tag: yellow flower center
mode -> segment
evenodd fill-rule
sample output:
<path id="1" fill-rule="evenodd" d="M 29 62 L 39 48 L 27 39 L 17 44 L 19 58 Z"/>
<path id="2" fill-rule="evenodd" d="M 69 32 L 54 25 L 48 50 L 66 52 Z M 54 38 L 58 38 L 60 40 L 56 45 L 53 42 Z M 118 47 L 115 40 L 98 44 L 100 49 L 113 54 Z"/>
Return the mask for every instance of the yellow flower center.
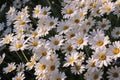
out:
<path id="1" fill-rule="evenodd" d="M 85 30 L 87 29 L 84 29 L 82 31 L 84 35 L 87 31 Z"/>
<path id="2" fill-rule="evenodd" d="M 40 70 L 44 70 L 46 67 L 47 66 L 43 64 L 40 66 Z"/>
<path id="3" fill-rule="evenodd" d="M 21 78 L 17 78 L 16 80 L 21 80 Z"/>
<path id="4" fill-rule="evenodd" d="M 80 70 L 81 66 L 77 66 L 79 65 L 75 66 L 76 71 L 77 70 Z"/>
<path id="5" fill-rule="evenodd" d="M 87 22 L 86 25 L 91 25 L 91 22 Z"/>
<path id="6" fill-rule="evenodd" d="M 118 48 L 114 48 L 113 53 L 115 54 L 119 54 L 120 53 L 120 49 Z"/>
<path id="7" fill-rule="evenodd" d="M 57 78 L 56 80 L 61 80 L 61 78 Z"/>
<path id="8" fill-rule="evenodd" d="M 106 24 L 102 24 L 101 27 L 101 28 L 105 28 L 106 26 Z"/>
<path id="9" fill-rule="evenodd" d="M 103 45 L 103 41 L 100 40 L 97 42 L 97 46 L 102 46 Z"/>
<path id="10" fill-rule="evenodd" d="M 106 7 L 105 10 L 107 12 L 108 12 L 112 9 L 110 7 Z"/>
<path id="11" fill-rule="evenodd" d="M 116 35 L 120 35 L 120 32 L 118 31 L 117 30 Z"/>
<path id="12" fill-rule="evenodd" d="M 81 44 L 85 41 L 81 38 L 79 38 L 77 41 L 78 44 Z"/>
<path id="13" fill-rule="evenodd" d="M 93 76 L 94 80 L 97 80 L 99 76 L 100 75 L 96 74 Z"/>
<path id="14" fill-rule="evenodd" d="M 72 46 L 69 45 L 67 48 L 68 51 L 72 51 L 73 47 L 72 49 Z"/>
<path id="15" fill-rule="evenodd" d="M 47 54 L 47 52 L 46 51 L 42 51 L 42 56 L 46 56 Z"/>
<path id="16" fill-rule="evenodd" d="M 77 59 L 79 60 L 82 60 L 83 56 L 81 55 L 79 56 L 78 57 Z"/>
<path id="17" fill-rule="evenodd" d="M 74 21 L 75 23 L 79 23 L 80 22 L 79 19 L 75 19 Z"/>
<path id="18" fill-rule="evenodd" d="M 59 43 L 58 39 L 57 41 L 56 39 L 54 42 L 54 45 L 58 45 Z"/>
<path id="19" fill-rule="evenodd" d="M 54 25 L 54 22 L 50 22 L 49 25 L 52 26 Z"/>
<path id="20" fill-rule="evenodd" d="M 115 3 L 117 4 L 116 5 L 120 6 L 120 1 L 119 1 Z"/>
<path id="21" fill-rule="evenodd" d="M 31 35 L 34 37 L 35 37 L 39 34 L 36 32 L 35 32 Z"/>
<path id="22" fill-rule="evenodd" d="M 9 68 L 9 72 L 13 71 L 14 69 L 15 68 L 11 67 Z"/>
<path id="23" fill-rule="evenodd" d="M 40 10 L 38 8 L 36 11 L 35 9 L 35 14 L 39 14 L 40 12 Z"/>
<path id="24" fill-rule="evenodd" d="M 45 15 L 47 14 L 47 11 L 43 11 L 42 14 Z"/>
<path id="25" fill-rule="evenodd" d="M 70 58 L 69 63 L 71 64 L 75 61 L 74 58 Z"/>
<path id="26" fill-rule="evenodd" d="M 112 72 L 112 76 L 115 78 L 118 78 L 119 77 L 119 73 L 115 72 L 113 74 Z"/>
<path id="27" fill-rule="evenodd" d="M 64 27 L 63 25 L 63 30 L 67 30 L 69 28 L 66 24 Z"/>
<path id="28" fill-rule="evenodd" d="M 20 21 L 19 24 L 20 25 L 25 25 L 25 22 L 24 21 Z"/>
<path id="29" fill-rule="evenodd" d="M 34 65 L 34 61 L 31 61 L 29 64 L 30 67 Z"/>
<path id="30" fill-rule="evenodd" d="M 22 17 L 18 15 L 17 18 L 17 20 L 20 20 L 21 18 Z"/>
<path id="31" fill-rule="evenodd" d="M 5 38 L 5 43 L 8 43 L 6 44 L 10 43 L 10 39 L 9 38 Z"/>
<path id="32" fill-rule="evenodd" d="M 76 35 L 73 33 L 72 33 L 70 34 L 70 38 L 72 38 Z"/>
<path id="33" fill-rule="evenodd" d="M 32 46 L 36 47 L 38 44 L 38 42 L 32 42 Z"/>
<path id="34" fill-rule="evenodd" d="M 23 45 L 20 43 L 19 42 L 16 46 L 17 49 L 21 48 Z"/>
<path id="35" fill-rule="evenodd" d="M 68 14 L 72 14 L 73 12 L 73 10 L 71 9 L 69 9 L 65 12 Z"/>
<path id="36" fill-rule="evenodd" d="M 91 68 L 92 67 L 95 67 L 95 61 L 94 61 L 90 63 Z"/>
<path id="37" fill-rule="evenodd" d="M 106 59 L 106 55 L 102 53 L 100 54 L 99 55 L 99 60 L 105 60 Z"/>
<path id="38" fill-rule="evenodd" d="M 82 13 L 79 14 L 81 18 L 82 17 L 85 15 Z"/>
<path id="39" fill-rule="evenodd" d="M 20 28 L 19 33 L 22 34 L 23 32 L 22 28 L 21 30 Z"/>
<path id="40" fill-rule="evenodd" d="M 54 71 L 55 69 L 55 65 L 51 65 L 50 68 L 51 71 Z"/>

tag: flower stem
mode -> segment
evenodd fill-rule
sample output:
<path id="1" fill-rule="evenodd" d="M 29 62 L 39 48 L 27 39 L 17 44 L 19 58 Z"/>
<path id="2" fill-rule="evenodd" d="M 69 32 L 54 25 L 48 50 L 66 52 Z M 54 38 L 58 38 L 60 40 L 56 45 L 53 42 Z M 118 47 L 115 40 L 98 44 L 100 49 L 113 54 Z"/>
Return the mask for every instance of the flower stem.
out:
<path id="1" fill-rule="evenodd" d="M 28 60 L 24 52 L 21 50 L 22 54 L 27 62 L 28 62 Z"/>
<path id="2" fill-rule="evenodd" d="M 15 51 L 17 55 L 20 59 L 22 62 L 22 59 L 18 52 L 16 51 Z"/>

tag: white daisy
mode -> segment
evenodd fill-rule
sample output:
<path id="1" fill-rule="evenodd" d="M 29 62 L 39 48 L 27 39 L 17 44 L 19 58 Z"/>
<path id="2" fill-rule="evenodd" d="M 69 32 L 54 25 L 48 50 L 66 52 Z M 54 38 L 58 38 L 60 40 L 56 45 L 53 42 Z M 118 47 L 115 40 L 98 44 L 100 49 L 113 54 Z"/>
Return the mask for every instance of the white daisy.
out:
<path id="1" fill-rule="evenodd" d="M 116 67 L 111 67 L 111 69 L 108 69 L 107 74 L 108 74 L 107 78 L 110 80 L 120 80 L 120 67 L 114 66 Z"/>

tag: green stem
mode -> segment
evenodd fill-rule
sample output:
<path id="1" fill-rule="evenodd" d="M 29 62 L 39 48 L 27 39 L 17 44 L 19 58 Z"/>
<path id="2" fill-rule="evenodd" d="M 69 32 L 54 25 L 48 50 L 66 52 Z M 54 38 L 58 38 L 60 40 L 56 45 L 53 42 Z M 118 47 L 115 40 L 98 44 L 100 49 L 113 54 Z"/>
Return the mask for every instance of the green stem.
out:
<path id="1" fill-rule="evenodd" d="M 28 60 L 24 52 L 21 50 L 22 54 L 27 62 L 28 62 Z"/>
<path id="2" fill-rule="evenodd" d="M 16 51 L 15 51 L 17 55 L 20 59 L 22 62 L 22 59 L 18 52 Z"/>

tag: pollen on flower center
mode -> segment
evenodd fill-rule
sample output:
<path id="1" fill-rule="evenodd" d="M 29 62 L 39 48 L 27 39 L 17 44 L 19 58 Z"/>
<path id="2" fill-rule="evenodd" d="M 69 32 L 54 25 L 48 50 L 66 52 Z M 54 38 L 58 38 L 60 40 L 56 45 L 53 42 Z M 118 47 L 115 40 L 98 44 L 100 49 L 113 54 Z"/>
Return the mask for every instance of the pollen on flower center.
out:
<path id="1" fill-rule="evenodd" d="M 21 78 L 17 78 L 16 80 L 21 80 Z"/>
<path id="2" fill-rule="evenodd" d="M 50 22 L 49 25 L 52 26 L 54 25 L 54 22 Z"/>
<path id="3" fill-rule="evenodd" d="M 59 43 L 58 39 L 57 41 L 56 39 L 54 42 L 54 45 L 58 45 Z"/>
<path id="4" fill-rule="evenodd" d="M 35 9 L 35 14 L 39 14 L 40 10 L 38 8 L 36 11 Z"/>
<path id="5" fill-rule="evenodd" d="M 9 43 L 10 41 L 10 39 L 9 38 L 5 38 L 5 43 Z"/>
<path id="6" fill-rule="evenodd" d="M 47 14 L 47 11 L 43 11 L 42 14 L 45 15 Z"/>
<path id="7" fill-rule="evenodd" d="M 102 53 L 99 55 L 99 60 L 105 60 L 106 59 L 106 55 Z"/>
<path id="8" fill-rule="evenodd" d="M 74 37 L 75 35 L 73 32 L 71 35 L 70 33 L 70 38 Z"/>
<path id="9" fill-rule="evenodd" d="M 43 64 L 40 66 L 40 70 L 44 70 L 46 67 L 47 66 Z"/>
<path id="10" fill-rule="evenodd" d="M 72 46 L 68 46 L 67 49 L 68 51 L 72 51 L 73 47 L 72 49 Z"/>
<path id="11" fill-rule="evenodd" d="M 91 67 L 95 67 L 95 62 L 91 62 L 90 65 Z"/>
<path id="12" fill-rule="evenodd" d="M 47 52 L 46 51 L 42 51 L 42 56 L 46 56 L 47 54 Z"/>
<path id="13" fill-rule="evenodd" d="M 80 70 L 81 66 L 75 66 L 76 70 Z"/>
<path id="14" fill-rule="evenodd" d="M 19 42 L 16 46 L 17 49 L 21 48 L 23 45 L 20 43 Z"/>
<path id="15" fill-rule="evenodd" d="M 39 34 L 36 32 L 35 32 L 31 35 L 34 37 L 35 37 Z"/>
<path id="16" fill-rule="evenodd" d="M 81 38 L 80 37 L 77 41 L 78 44 L 82 44 L 84 40 Z"/>
<path id="17" fill-rule="evenodd" d="M 56 80 L 61 80 L 61 78 L 57 78 Z"/>
<path id="18" fill-rule="evenodd" d="M 63 30 L 67 30 L 69 28 L 66 24 L 64 27 L 63 25 Z"/>
<path id="19" fill-rule="evenodd" d="M 103 41 L 100 40 L 97 42 L 97 46 L 102 46 L 103 45 Z"/>
<path id="20" fill-rule="evenodd" d="M 120 32 L 118 31 L 117 30 L 116 35 L 120 35 Z"/>
<path id="21" fill-rule="evenodd" d="M 108 12 L 112 9 L 110 7 L 106 7 L 105 10 L 107 12 Z"/>
<path id="22" fill-rule="evenodd" d="M 95 79 L 93 80 L 97 80 L 99 76 L 97 75 L 99 74 L 95 74 L 93 78 Z"/>
<path id="23" fill-rule="evenodd" d="M 73 10 L 71 9 L 69 9 L 65 12 L 68 14 L 72 14 L 73 12 Z"/>
<path id="24" fill-rule="evenodd" d="M 116 72 L 112 73 L 112 74 L 114 78 L 118 78 L 119 76 L 120 75 Z"/>
<path id="25" fill-rule="evenodd" d="M 106 26 L 106 24 L 102 24 L 101 27 L 101 28 L 105 28 Z"/>
<path id="26" fill-rule="evenodd" d="M 29 66 L 33 66 L 34 65 L 34 61 L 31 61 L 29 65 Z"/>
<path id="27" fill-rule="evenodd" d="M 38 42 L 32 42 L 32 46 L 36 47 L 38 44 Z"/>
<path id="28" fill-rule="evenodd" d="M 118 54 L 120 52 L 119 48 L 114 48 L 113 52 L 114 54 Z"/>
<path id="29" fill-rule="evenodd" d="M 84 29 L 82 31 L 84 35 L 87 31 L 85 30 L 87 29 Z"/>
<path id="30" fill-rule="evenodd" d="M 13 71 L 13 67 L 10 67 L 9 70 L 9 72 Z"/>
<path id="31" fill-rule="evenodd" d="M 24 25 L 26 23 L 24 21 L 20 21 L 19 24 L 20 25 Z"/>
<path id="32" fill-rule="evenodd" d="M 54 71 L 55 69 L 55 65 L 51 65 L 50 68 L 51 71 Z"/>
<path id="33" fill-rule="evenodd" d="M 69 63 L 73 63 L 75 61 L 74 58 L 70 58 Z"/>
<path id="34" fill-rule="evenodd" d="M 75 19 L 74 21 L 75 23 L 79 23 L 80 22 L 79 19 Z"/>

